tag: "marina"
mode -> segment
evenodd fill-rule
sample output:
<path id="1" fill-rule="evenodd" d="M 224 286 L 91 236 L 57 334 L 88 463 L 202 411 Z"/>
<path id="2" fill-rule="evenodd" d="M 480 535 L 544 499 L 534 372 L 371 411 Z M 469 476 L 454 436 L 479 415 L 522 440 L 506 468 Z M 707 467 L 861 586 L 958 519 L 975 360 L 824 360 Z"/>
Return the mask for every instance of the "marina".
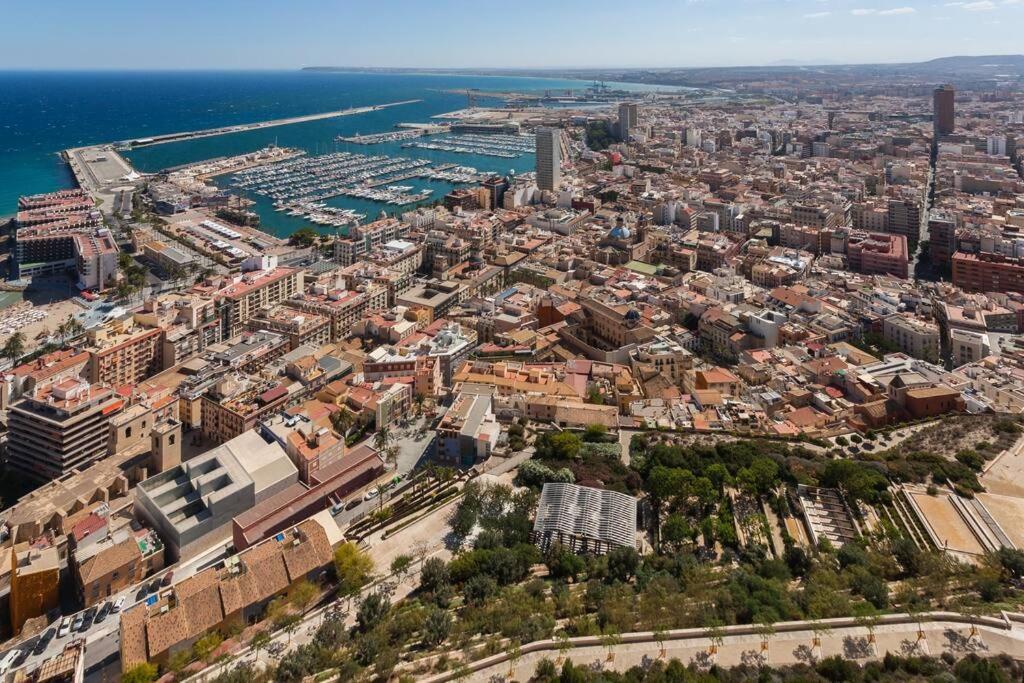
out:
<path id="1" fill-rule="evenodd" d="M 425 136 L 430 133 L 426 130 L 421 128 L 419 129 L 410 129 L 363 135 L 347 136 L 338 136 L 334 139 L 339 142 L 346 142 L 355 144 L 370 145 L 391 142 L 403 141 Z"/>
<path id="2" fill-rule="evenodd" d="M 336 152 L 317 156 L 302 156 L 275 163 L 251 167 L 235 173 L 229 183 L 236 189 L 274 200 L 273 209 L 289 216 L 298 217 L 319 225 L 342 227 L 356 224 L 366 217 L 365 213 L 327 205 L 326 200 L 338 197 L 346 197 L 399 206 L 414 204 L 429 199 L 435 191 L 430 188 L 416 189 L 410 185 L 397 185 L 402 181 L 414 178 L 460 184 L 479 182 L 488 175 L 474 168 L 450 163 L 431 165 L 430 160 L 380 155 L 375 156 L 346 152 Z"/>
<path id="3" fill-rule="evenodd" d="M 439 138 L 433 141 L 414 141 L 403 144 L 403 148 L 425 149 L 439 151 L 505 158 L 515 158 L 535 152 L 535 140 L 530 136 L 506 134 L 495 134 L 491 135 L 477 134 L 464 134 L 444 137 Z"/>

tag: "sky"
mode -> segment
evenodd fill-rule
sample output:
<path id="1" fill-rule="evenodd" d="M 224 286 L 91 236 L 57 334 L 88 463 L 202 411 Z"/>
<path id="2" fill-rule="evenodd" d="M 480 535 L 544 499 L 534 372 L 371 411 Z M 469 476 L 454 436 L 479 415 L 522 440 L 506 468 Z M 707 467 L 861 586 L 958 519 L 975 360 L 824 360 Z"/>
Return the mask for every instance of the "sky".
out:
<path id="1" fill-rule="evenodd" d="M 666 67 L 756 65 L 789 62 L 828 64 L 916 61 L 951 55 L 1024 53 L 1019 27 L 1024 25 L 1024 0 L 657 0 L 514 0 L 507 2 L 456 0 L 177 0 L 168 3 L 145 0 L 18 0 L 3 3 L 4 36 L 0 43 L 0 69 L 289 69 L 315 65 L 344 66 L 467 68 Z"/>

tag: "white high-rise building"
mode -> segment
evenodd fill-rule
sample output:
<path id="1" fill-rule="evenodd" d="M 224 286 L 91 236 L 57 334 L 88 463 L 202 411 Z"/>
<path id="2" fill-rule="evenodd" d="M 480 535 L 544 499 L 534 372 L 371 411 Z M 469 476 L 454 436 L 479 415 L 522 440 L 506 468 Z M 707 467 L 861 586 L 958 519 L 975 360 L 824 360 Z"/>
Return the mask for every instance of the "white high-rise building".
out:
<path id="1" fill-rule="evenodd" d="M 554 191 L 559 187 L 561 179 L 561 130 L 556 128 L 538 128 L 536 132 L 536 178 L 538 188 L 542 191 Z"/>
<path id="2" fill-rule="evenodd" d="M 1007 156 L 1007 140 L 1006 136 L 1000 135 L 992 135 L 987 138 L 987 154 L 993 156 Z"/>

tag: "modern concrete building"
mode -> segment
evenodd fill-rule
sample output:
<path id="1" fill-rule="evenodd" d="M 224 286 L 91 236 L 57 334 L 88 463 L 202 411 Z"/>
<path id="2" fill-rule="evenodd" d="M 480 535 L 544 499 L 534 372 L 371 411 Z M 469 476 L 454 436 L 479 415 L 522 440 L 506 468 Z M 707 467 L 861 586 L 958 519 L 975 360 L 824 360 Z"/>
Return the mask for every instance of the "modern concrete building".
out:
<path id="1" fill-rule="evenodd" d="M 556 128 L 538 128 L 536 132 L 536 172 L 538 188 L 543 191 L 554 191 L 559 187 L 561 179 L 561 131 Z"/>
<path id="2" fill-rule="evenodd" d="M 437 427 L 436 458 L 441 461 L 463 467 L 468 467 L 487 458 L 497 443 L 500 429 L 492 409 L 492 388 L 478 387 L 481 393 L 464 392 L 458 396 Z"/>
<path id="3" fill-rule="evenodd" d="M 170 560 L 187 559 L 230 537 L 232 519 L 298 481 L 298 470 L 278 443 L 268 441 L 255 431 L 250 431 L 206 453 L 143 481 L 136 488 L 135 514 L 155 530 L 166 543 Z"/>
<path id="4" fill-rule="evenodd" d="M 125 401 L 107 386 L 93 385 L 79 378 L 69 378 L 43 388 L 34 395 L 26 397 L 11 407 L 8 417 L 8 444 L 7 465 L 14 471 L 34 481 L 45 482 L 58 478 L 73 470 L 81 470 L 108 453 L 109 421 L 125 406 Z"/>
<path id="5" fill-rule="evenodd" d="M 303 282 L 302 271 L 294 268 L 277 267 L 272 269 L 243 274 L 238 281 L 216 292 L 213 296 L 220 304 L 223 338 L 232 337 L 244 331 L 246 324 L 251 318 L 264 309 L 280 303 L 303 290 Z"/>

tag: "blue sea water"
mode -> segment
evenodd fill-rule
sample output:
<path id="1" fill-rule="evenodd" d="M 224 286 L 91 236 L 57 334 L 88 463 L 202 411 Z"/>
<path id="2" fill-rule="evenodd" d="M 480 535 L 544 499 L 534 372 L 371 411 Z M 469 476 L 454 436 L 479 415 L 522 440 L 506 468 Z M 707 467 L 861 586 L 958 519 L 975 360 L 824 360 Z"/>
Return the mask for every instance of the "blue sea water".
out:
<path id="1" fill-rule="evenodd" d="M 400 143 L 365 146 L 335 143 L 335 136 L 388 131 L 398 122 L 425 122 L 432 116 L 465 107 L 467 97 L 444 91 L 469 88 L 490 91 L 584 88 L 585 82 L 534 78 L 287 71 L 271 72 L 203 72 L 0 72 L 0 217 L 15 212 L 17 196 L 73 186 L 73 179 L 57 153 L 69 147 L 303 115 L 411 99 L 422 102 L 362 114 L 142 148 L 127 155 L 139 170 L 148 172 L 208 158 L 244 153 L 272 143 L 302 148 L 313 154 L 343 149 L 359 153 L 427 158 L 439 162 L 452 162 L 501 173 L 533 169 L 533 155 L 510 159 L 401 148 Z M 286 236 L 306 222 L 272 211 L 267 200 L 257 204 L 267 231 Z M 341 197 L 330 203 L 355 209 L 371 218 L 384 209 L 394 213 L 398 207 Z M 434 188 L 437 199 L 452 187 L 445 183 L 413 180 L 400 184 Z"/>

